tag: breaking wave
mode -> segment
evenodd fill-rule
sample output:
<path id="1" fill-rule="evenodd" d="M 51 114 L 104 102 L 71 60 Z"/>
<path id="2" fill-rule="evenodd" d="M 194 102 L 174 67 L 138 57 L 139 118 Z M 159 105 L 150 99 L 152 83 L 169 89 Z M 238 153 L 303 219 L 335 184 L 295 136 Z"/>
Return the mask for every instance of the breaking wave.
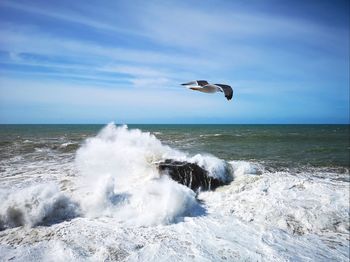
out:
<path id="1" fill-rule="evenodd" d="M 54 154 L 63 153 L 58 157 L 47 160 L 47 153 L 43 152 L 41 158 L 27 162 L 22 159 L 10 162 L 13 172 L 5 171 L 1 178 L 0 199 L 0 235 L 0 252 L 5 260 L 51 260 L 53 254 L 65 260 L 148 260 L 166 261 L 172 253 L 175 260 L 186 261 L 196 260 L 235 261 L 288 261 L 292 260 L 333 261 L 349 261 L 349 169 L 319 168 L 301 166 L 275 167 L 266 162 L 250 160 L 246 161 L 239 160 L 227 162 L 211 155 L 193 155 L 164 145 L 152 134 L 135 129 L 109 124 L 96 136 L 86 140 L 75 155 L 65 153 L 78 145 L 81 141 L 70 140 L 54 141 L 60 148 L 50 148 Z M 166 159 L 194 163 L 207 170 L 210 176 L 231 182 L 215 190 L 196 193 L 159 172 L 158 167 Z M 38 181 L 58 181 L 60 187 L 52 183 L 28 187 Z M 23 229 L 3 230 L 23 225 Z M 20 169 L 28 163 L 29 169 Z M 62 163 L 62 155 L 67 159 Z M 41 226 L 34 229 L 26 227 Z"/>
<path id="2" fill-rule="evenodd" d="M 155 164 L 164 159 L 171 159 L 196 163 L 204 168 L 214 177 L 224 177 L 226 173 L 226 163 L 218 158 L 211 156 L 196 155 L 192 157 L 187 154 L 164 145 L 151 133 L 143 132 L 137 129 L 130 130 L 125 126 L 117 127 L 113 124 L 109 124 L 95 137 L 88 139 L 84 145 L 77 151 L 76 163 L 81 175 L 83 185 L 81 195 L 82 209 L 87 216 L 97 217 L 102 216 L 111 216 L 121 221 L 134 224 L 141 225 L 167 224 L 181 220 L 185 216 L 191 216 L 202 214 L 204 210 L 197 201 L 195 193 L 188 188 L 172 180 L 166 176 L 161 176 Z"/>
<path id="3" fill-rule="evenodd" d="M 8 228 L 26 225 L 31 226 L 44 225 L 48 225 L 56 223 L 76 217 L 79 213 L 79 206 L 67 196 L 61 192 L 55 184 L 43 184 L 42 185 L 38 185 L 19 190 L 15 193 L 4 195 L 0 198 L 4 199 L 0 205 L 0 230 Z"/>
<path id="4" fill-rule="evenodd" d="M 59 190 L 58 186 L 52 183 L 25 188 L 11 194 L 3 194 L 3 201 L 0 207 L 0 228 L 4 229 L 23 225 L 34 226 L 60 222 L 77 216 L 98 217 L 105 216 L 112 217 L 121 222 L 134 225 L 153 225 L 174 223 L 180 221 L 186 216 L 197 216 L 205 213 L 204 209 L 197 200 L 195 192 L 164 175 L 160 174 L 156 164 L 160 161 L 170 159 L 195 163 L 207 170 L 210 176 L 228 181 L 227 174 L 227 163 L 213 156 L 199 154 L 192 156 L 180 151 L 164 145 L 152 134 L 135 129 L 129 130 L 126 125 L 118 127 L 113 124 L 109 124 L 99 132 L 98 136 L 87 139 L 76 154 L 75 162 L 78 172 L 78 178 L 76 182 L 77 189 L 71 191 L 69 196 Z M 76 144 L 66 143 L 60 147 L 66 148 Z"/>

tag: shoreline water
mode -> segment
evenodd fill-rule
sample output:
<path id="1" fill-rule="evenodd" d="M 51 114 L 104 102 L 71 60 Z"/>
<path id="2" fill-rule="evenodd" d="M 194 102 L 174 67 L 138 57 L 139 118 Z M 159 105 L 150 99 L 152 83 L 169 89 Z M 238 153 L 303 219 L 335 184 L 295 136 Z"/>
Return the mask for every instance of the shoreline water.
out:
<path id="1" fill-rule="evenodd" d="M 106 126 L 83 125 L 19 127 L 4 129 L 0 127 L 0 181 L 0 195 L 3 200 L 0 206 L 0 251 L 5 259 L 22 260 L 52 260 L 55 256 L 70 260 L 167 260 L 171 253 L 174 260 L 255 260 L 290 261 L 306 259 L 324 261 L 334 260 L 345 261 L 349 260 L 349 166 L 345 160 L 349 154 L 347 133 L 349 126 L 300 126 L 295 131 L 295 126 L 272 127 L 250 126 L 155 126 L 116 126 L 110 124 Z M 194 161 L 213 174 L 219 174 L 225 164 L 230 166 L 233 178 L 231 184 L 221 187 L 214 191 L 202 192 L 196 196 L 191 190 L 166 178 L 162 178 L 150 163 L 168 157 L 181 160 Z"/>

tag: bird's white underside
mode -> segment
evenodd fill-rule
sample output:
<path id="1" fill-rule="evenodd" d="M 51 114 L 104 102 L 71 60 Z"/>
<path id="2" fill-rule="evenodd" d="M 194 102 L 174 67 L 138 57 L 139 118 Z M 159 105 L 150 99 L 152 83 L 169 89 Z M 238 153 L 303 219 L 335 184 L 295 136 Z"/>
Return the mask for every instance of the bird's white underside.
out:
<path id="1" fill-rule="evenodd" d="M 210 93 L 223 92 L 223 89 L 222 91 L 221 87 L 214 85 L 208 84 L 210 85 L 203 86 L 205 87 L 199 86 L 190 86 L 189 88 L 192 90 L 194 90 L 206 93 Z"/>

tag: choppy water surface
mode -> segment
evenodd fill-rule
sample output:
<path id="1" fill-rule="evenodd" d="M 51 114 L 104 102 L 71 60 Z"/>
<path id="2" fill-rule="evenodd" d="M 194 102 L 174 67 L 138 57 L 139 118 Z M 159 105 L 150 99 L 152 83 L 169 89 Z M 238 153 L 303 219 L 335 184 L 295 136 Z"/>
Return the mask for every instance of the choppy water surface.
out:
<path id="1" fill-rule="evenodd" d="M 281 261 L 310 260 L 331 261 L 349 261 L 349 125 L 143 125 L 117 126 L 110 124 L 105 127 L 101 125 L 0 125 L 0 253 L 3 260 L 90 260 L 185 261 L 255 260 Z M 225 175 L 220 172 L 229 166 L 234 181 L 229 185 L 218 189 L 214 192 L 194 192 L 166 177 L 160 176 L 154 163 L 168 158 L 198 163 L 214 176 Z"/>

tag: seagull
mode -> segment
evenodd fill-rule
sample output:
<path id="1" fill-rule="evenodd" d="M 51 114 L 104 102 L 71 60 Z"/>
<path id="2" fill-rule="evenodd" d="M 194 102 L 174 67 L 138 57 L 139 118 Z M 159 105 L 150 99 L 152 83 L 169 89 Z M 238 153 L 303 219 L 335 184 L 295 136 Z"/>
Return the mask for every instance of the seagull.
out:
<path id="1" fill-rule="evenodd" d="M 190 89 L 206 93 L 208 93 L 223 92 L 227 100 L 231 100 L 233 95 L 233 90 L 231 86 L 223 84 L 210 84 L 205 80 L 197 80 L 182 84 L 184 86 L 189 86 Z"/>

